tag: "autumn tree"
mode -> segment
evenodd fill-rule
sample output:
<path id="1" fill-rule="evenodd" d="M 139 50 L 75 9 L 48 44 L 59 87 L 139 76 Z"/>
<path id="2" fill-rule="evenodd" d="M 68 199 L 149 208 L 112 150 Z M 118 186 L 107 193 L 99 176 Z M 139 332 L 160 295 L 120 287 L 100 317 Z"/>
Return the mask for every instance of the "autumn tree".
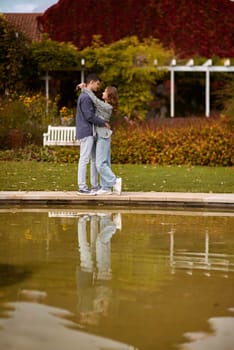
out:
<path id="1" fill-rule="evenodd" d="M 214 56 L 225 57 L 234 57 L 234 2 L 227 0 L 211 0 L 207 1 L 201 0 L 113 0 L 100 0 L 96 1 L 90 0 L 61 0 L 56 4 L 49 8 L 39 19 L 39 23 L 41 30 L 48 33 L 52 39 L 60 41 L 72 41 L 80 50 L 91 44 L 93 35 L 100 35 L 104 43 L 111 43 L 127 36 L 135 35 L 141 40 L 151 36 L 158 39 L 166 48 L 172 48 L 175 52 L 177 56 L 184 57 L 199 56 L 210 57 Z"/>

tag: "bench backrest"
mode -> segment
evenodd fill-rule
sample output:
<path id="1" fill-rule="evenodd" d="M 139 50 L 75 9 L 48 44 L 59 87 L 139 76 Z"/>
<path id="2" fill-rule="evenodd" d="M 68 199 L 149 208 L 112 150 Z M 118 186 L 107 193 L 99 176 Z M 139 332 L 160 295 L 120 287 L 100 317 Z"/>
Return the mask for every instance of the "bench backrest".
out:
<path id="1" fill-rule="evenodd" d="M 77 140 L 76 139 L 76 127 L 74 126 L 53 126 L 49 125 L 48 128 L 48 132 L 44 134 L 43 139 L 43 145 L 65 145 L 63 146 L 70 145 L 79 145 L 79 141 Z"/>

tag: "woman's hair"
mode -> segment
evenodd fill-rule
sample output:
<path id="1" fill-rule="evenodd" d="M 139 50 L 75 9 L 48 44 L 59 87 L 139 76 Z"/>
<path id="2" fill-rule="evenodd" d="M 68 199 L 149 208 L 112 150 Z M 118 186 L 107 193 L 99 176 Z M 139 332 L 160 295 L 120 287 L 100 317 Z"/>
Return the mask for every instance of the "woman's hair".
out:
<path id="1" fill-rule="evenodd" d="M 117 89 L 113 86 L 107 86 L 106 88 L 107 98 L 107 102 L 112 105 L 113 109 L 113 113 L 116 113 L 117 112 L 118 102 L 118 94 Z"/>

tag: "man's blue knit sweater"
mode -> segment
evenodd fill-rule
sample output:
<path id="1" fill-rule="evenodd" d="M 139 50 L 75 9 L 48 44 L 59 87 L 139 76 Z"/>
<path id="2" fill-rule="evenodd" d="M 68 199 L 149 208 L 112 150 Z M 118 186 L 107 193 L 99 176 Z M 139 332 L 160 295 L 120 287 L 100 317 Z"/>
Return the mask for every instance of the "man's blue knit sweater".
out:
<path id="1" fill-rule="evenodd" d="M 82 92 L 79 97 L 77 102 L 76 121 L 76 137 L 77 139 L 81 139 L 88 136 L 92 136 L 93 134 L 93 124 L 97 126 L 101 126 L 101 127 L 105 126 L 105 120 L 104 120 L 96 115 L 96 110 L 94 105 L 91 99 L 86 92 Z"/>

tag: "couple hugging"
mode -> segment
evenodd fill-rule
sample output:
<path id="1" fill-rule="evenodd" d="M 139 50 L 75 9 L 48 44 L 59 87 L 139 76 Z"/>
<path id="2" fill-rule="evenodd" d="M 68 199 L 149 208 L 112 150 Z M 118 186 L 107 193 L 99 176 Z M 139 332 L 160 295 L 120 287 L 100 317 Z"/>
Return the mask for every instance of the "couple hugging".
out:
<path id="1" fill-rule="evenodd" d="M 83 90 L 77 101 L 76 122 L 76 137 L 80 142 L 80 156 L 78 164 L 78 193 L 84 195 L 91 195 L 108 194 L 117 193 L 121 195 L 122 179 L 116 177 L 111 168 L 111 132 L 109 121 L 112 114 L 117 111 L 118 96 L 117 89 L 112 86 L 107 86 L 102 95 L 103 100 L 98 99 L 94 93 L 99 89 L 101 81 L 97 74 L 93 73 L 88 75 L 86 79 L 86 83 L 82 83 L 77 86 Z M 87 166 L 90 161 L 90 177 L 91 189 L 88 188 L 86 181 Z M 98 182 L 98 173 L 100 176 L 100 186 Z"/>

